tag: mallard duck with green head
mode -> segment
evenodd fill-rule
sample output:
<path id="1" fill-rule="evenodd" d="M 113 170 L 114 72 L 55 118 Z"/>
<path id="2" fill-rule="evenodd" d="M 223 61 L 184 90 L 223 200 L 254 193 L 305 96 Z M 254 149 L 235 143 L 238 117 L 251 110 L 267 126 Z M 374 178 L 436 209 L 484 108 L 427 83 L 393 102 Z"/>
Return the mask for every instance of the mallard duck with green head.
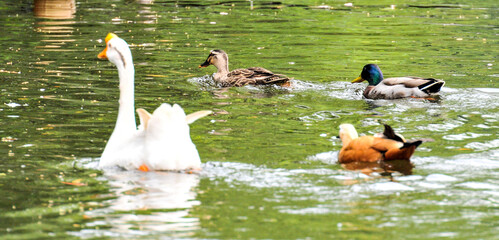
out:
<path id="1" fill-rule="evenodd" d="M 292 79 L 282 74 L 276 74 L 266 69 L 259 67 L 253 67 L 245 69 L 237 69 L 229 72 L 229 64 L 228 55 L 222 50 L 211 50 L 209 55 L 205 62 L 199 66 L 199 68 L 206 67 L 213 65 L 217 68 L 217 72 L 213 75 L 213 79 L 223 87 L 231 87 L 233 86 L 238 87 L 250 84 L 251 85 L 260 85 L 277 84 L 283 86 L 289 86 L 289 81 Z"/>
<path id="2" fill-rule="evenodd" d="M 440 91 L 445 82 L 442 80 L 431 78 L 409 77 L 397 77 L 384 79 L 380 68 L 375 64 L 366 64 L 363 69 L 360 76 L 351 82 L 356 83 L 366 80 L 369 84 L 364 91 L 363 96 L 370 99 L 393 99 L 410 97 L 419 98 L 426 98 Z"/>

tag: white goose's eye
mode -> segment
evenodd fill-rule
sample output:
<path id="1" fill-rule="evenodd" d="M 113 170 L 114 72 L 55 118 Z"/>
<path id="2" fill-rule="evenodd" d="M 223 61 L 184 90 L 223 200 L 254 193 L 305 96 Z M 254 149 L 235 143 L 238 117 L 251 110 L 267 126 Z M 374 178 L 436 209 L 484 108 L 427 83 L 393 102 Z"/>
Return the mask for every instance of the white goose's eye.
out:
<path id="1" fill-rule="evenodd" d="M 112 48 L 112 46 L 110 42 L 108 45 L 109 48 Z"/>

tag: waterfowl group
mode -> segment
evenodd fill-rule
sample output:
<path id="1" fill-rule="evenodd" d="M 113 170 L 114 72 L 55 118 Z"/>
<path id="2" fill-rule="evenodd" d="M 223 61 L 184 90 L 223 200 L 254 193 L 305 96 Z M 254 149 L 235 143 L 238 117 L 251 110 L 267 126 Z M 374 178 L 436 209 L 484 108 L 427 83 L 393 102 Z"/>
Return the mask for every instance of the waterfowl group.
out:
<path id="1" fill-rule="evenodd" d="M 375 64 L 368 64 L 364 66 L 360 76 L 352 81 L 354 83 L 365 81 L 369 83 L 363 94 L 364 98 L 374 99 L 392 99 L 412 97 L 419 98 L 424 98 L 429 97 L 433 94 L 439 92 L 445 83 L 443 80 L 431 78 L 409 77 L 396 77 L 384 79 L 380 68 Z"/>
<path id="2" fill-rule="evenodd" d="M 236 69 L 229 72 L 229 64 L 228 55 L 222 50 L 212 50 L 206 60 L 198 67 L 201 68 L 213 65 L 217 68 L 217 72 L 213 74 L 213 78 L 221 87 L 238 87 L 248 85 L 267 85 L 272 84 L 285 85 L 292 79 L 282 74 L 276 74 L 264 68 L 258 67 L 254 67 L 243 69 Z"/>
<path id="3" fill-rule="evenodd" d="M 155 170 L 196 170 L 201 168 L 201 161 L 197 150 L 190 137 L 189 130 L 189 125 L 198 119 L 211 114 L 211 111 L 201 111 L 186 115 L 183 109 L 177 104 L 172 105 L 163 103 L 151 114 L 144 109 L 136 109 L 141 124 L 137 127 L 135 120 L 134 97 L 134 66 L 131 52 L 126 42 L 114 34 L 109 33 L 105 39 L 106 47 L 97 57 L 101 59 L 107 59 L 118 68 L 120 95 L 117 122 L 101 156 L 99 165 L 101 168 L 115 166 L 127 169 L 139 169 L 144 171 Z M 349 124 L 340 124 L 340 135 L 343 145 L 339 153 L 338 161 L 342 164 L 357 163 L 381 163 L 385 165 L 391 161 L 399 160 L 408 162 L 417 147 L 421 144 L 421 140 L 408 142 L 400 135 L 396 134 L 390 126 L 386 125 L 383 133 L 372 136 L 359 136 L 353 125 Z M 364 97 L 374 99 L 391 99 L 409 97 L 425 98 L 439 91 L 446 82 L 431 78 L 401 77 L 384 79 L 381 71 L 377 65 L 373 64 L 364 65 L 361 75 L 352 82 L 369 81 L 368 85 L 364 92 Z M 204 63 L 198 67 L 207 67 L 214 64 L 218 71 L 213 75 L 213 79 L 222 87 L 251 85 L 286 84 L 292 79 L 280 74 L 275 74 L 268 70 L 258 67 L 229 71 L 228 64 L 228 55 L 222 50 L 212 50 Z"/>

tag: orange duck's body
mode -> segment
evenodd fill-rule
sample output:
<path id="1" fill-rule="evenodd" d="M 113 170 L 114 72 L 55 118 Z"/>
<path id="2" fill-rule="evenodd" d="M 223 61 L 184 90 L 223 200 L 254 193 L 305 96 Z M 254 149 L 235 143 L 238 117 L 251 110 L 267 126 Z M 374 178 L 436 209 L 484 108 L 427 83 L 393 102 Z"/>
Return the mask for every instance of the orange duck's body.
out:
<path id="1" fill-rule="evenodd" d="M 374 136 L 366 136 L 358 137 L 357 131 L 355 129 L 352 124 L 340 124 L 340 136 L 343 146 L 339 153 L 339 163 L 366 162 L 372 162 L 396 160 L 409 160 L 415 150 L 423 141 L 406 142 L 400 135 L 396 135 L 391 127 L 386 124 L 384 133 Z"/>

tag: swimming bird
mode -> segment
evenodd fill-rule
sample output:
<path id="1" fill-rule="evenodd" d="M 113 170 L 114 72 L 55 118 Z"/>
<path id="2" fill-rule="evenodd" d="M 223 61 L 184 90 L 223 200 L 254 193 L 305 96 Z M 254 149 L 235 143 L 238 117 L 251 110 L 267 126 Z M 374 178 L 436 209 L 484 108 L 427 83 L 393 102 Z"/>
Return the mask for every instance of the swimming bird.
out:
<path id="1" fill-rule="evenodd" d="M 178 105 L 162 104 L 151 114 L 144 109 L 136 109 L 141 123 L 139 127 L 136 127 L 134 107 L 134 66 L 131 51 L 126 42 L 113 33 L 109 33 L 105 39 L 106 47 L 98 56 L 99 59 L 107 59 L 117 67 L 119 76 L 119 85 L 120 93 L 118 114 L 116 124 L 101 156 L 99 164 L 100 168 L 117 166 L 127 169 L 139 169 L 144 171 L 153 170 L 188 170 L 193 169 L 197 170 L 201 168 L 201 162 L 198 152 L 189 135 L 189 124 L 202 117 L 209 115 L 212 111 L 201 111 L 186 115 L 183 109 Z"/>
<path id="2" fill-rule="evenodd" d="M 266 69 L 259 67 L 253 67 L 245 69 L 236 69 L 229 72 L 229 64 L 228 55 L 222 50 L 211 50 L 209 55 L 203 64 L 199 65 L 199 68 L 206 67 L 213 65 L 217 68 L 217 72 L 213 76 L 214 80 L 222 87 L 229 87 L 233 86 L 238 87 L 250 84 L 253 85 L 261 85 L 276 84 L 286 86 L 288 86 L 291 78 L 281 74 L 276 74 Z"/>
<path id="3" fill-rule="evenodd" d="M 354 126 L 350 124 L 341 124 L 339 133 L 343 145 L 339 153 L 338 159 L 340 163 L 365 162 L 373 162 L 397 160 L 409 160 L 415 150 L 422 142 L 421 140 L 408 142 L 400 135 L 395 133 L 393 129 L 388 125 L 385 124 L 385 131 L 381 134 L 377 134 L 374 136 L 363 136 L 359 137 L 357 132 Z"/>
<path id="4" fill-rule="evenodd" d="M 352 81 L 354 83 L 361 82 L 365 80 L 369 83 L 364 92 L 363 96 L 370 99 L 393 99 L 410 97 L 419 98 L 425 98 L 429 97 L 433 94 L 439 92 L 446 82 L 442 80 L 431 78 L 409 77 L 397 77 L 384 79 L 380 68 L 375 64 L 368 64 L 364 66 L 360 76 Z"/>

